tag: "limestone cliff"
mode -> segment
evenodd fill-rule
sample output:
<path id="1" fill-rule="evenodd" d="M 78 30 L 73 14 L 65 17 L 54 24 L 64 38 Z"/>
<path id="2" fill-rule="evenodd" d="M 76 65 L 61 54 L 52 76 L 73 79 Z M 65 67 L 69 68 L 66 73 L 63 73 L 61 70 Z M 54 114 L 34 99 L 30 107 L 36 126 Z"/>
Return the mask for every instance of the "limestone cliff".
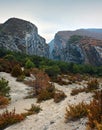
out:
<path id="1" fill-rule="evenodd" d="M 53 45 L 54 43 L 53 49 L 50 55 L 51 55 L 51 58 L 56 60 L 60 60 L 68 62 L 80 63 L 82 64 L 84 63 L 94 65 L 102 65 L 102 31 L 98 31 L 93 29 L 87 29 L 89 30 L 80 29 L 82 30 L 70 31 L 61 31 L 56 34 L 53 41 L 54 41 Z"/>
<path id="2" fill-rule="evenodd" d="M 47 44 L 46 43 L 45 39 L 38 34 L 38 30 L 36 26 L 33 24 L 27 21 L 16 18 L 11 18 L 4 23 L 5 24 L 0 24 L 0 47 L 4 47 L 5 48 L 13 51 L 17 51 L 25 53 L 32 55 L 36 55 L 40 56 L 49 57 L 49 48 Z"/>

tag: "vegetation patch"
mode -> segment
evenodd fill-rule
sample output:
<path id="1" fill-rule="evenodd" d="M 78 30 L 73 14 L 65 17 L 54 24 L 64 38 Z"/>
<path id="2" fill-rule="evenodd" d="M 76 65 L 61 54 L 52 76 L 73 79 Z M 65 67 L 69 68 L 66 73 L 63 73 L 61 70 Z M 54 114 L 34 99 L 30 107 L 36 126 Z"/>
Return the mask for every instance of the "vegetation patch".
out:
<path id="1" fill-rule="evenodd" d="M 66 122 L 68 122 L 70 120 L 74 121 L 87 115 L 87 107 L 88 105 L 86 103 L 82 102 L 76 105 L 72 104 L 73 105 L 68 105 L 68 108 L 66 108 L 65 121 Z"/>
<path id="2" fill-rule="evenodd" d="M 58 103 L 59 102 L 65 99 L 66 97 L 65 93 L 61 91 L 57 90 L 59 91 L 55 92 L 54 97 L 54 102 Z"/>
<path id="3" fill-rule="evenodd" d="M 15 113 L 15 109 L 9 112 L 8 110 L 7 110 L 1 114 L 0 115 L 0 130 L 3 130 L 7 127 L 18 122 L 20 122 L 26 118 L 21 114 L 17 114 Z"/>

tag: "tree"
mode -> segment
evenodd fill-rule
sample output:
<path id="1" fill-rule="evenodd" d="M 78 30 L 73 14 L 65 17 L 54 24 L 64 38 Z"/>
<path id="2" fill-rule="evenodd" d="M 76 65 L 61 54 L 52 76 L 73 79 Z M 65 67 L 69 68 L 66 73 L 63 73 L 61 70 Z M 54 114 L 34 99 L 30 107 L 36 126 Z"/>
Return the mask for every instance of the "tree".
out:
<path id="1" fill-rule="evenodd" d="M 34 68 L 35 66 L 33 62 L 29 59 L 28 58 L 25 64 L 25 68 L 30 69 L 30 68 Z"/>
<path id="2" fill-rule="evenodd" d="M 0 81 L 0 96 L 4 96 L 9 97 L 10 86 L 9 88 L 8 84 L 8 81 L 7 81 L 3 78 L 1 78 Z"/>

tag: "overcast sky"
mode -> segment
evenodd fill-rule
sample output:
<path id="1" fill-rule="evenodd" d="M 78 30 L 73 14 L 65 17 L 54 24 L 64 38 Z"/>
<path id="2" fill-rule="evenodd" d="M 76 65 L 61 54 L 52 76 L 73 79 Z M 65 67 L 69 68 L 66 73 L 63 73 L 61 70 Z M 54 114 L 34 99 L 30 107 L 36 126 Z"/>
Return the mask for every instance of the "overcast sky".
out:
<path id="1" fill-rule="evenodd" d="M 81 28 L 102 28 L 102 0 L 0 0 L 0 23 L 1 23 L 5 22 L 8 18 L 15 17 L 23 19 L 31 22 L 35 24 L 38 28 L 38 30 L 39 34 L 45 38 L 46 38 L 47 42 L 51 41 L 57 31 L 66 30 L 73 30 Z"/>

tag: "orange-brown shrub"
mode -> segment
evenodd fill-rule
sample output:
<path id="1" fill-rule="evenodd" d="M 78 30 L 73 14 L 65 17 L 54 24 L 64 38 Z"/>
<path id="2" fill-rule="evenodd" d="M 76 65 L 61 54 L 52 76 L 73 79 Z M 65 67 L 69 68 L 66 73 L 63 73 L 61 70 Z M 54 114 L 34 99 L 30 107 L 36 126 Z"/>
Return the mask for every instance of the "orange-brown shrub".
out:
<path id="1" fill-rule="evenodd" d="M 99 99 L 102 100 L 102 90 L 97 90 L 99 91 L 94 91 L 93 99 L 94 97 L 94 99 L 99 100 Z"/>
<path id="2" fill-rule="evenodd" d="M 87 84 L 87 87 L 81 88 L 76 89 L 78 88 L 76 88 L 72 90 L 71 95 L 75 95 L 82 92 L 87 92 L 85 93 L 90 92 L 92 92 L 97 89 L 99 88 L 99 84 L 97 80 L 98 79 L 94 79 L 90 80 Z"/>
<path id="3" fill-rule="evenodd" d="M 21 75 L 23 74 L 21 73 L 23 73 L 21 68 L 19 64 L 17 66 L 16 64 L 12 70 L 11 74 L 13 75 L 11 76 L 17 77 Z"/>
<path id="4" fill-rule="evenodd" d="M 17 114 L 15 113 L 15 109 L 10 112 L 7 110 L 1 114 L 0 115 L 0 130 L 2 130 L 7 127 L 15 123 L 20 122 L 26 118 L 21 114 Z"/>
<path id="5" fill-rule="evenodd" d="M 68 108 L 66 108 L 65 121 L 66 122 L 70 120 L 74 120 L 73 121 L 83 117 L 87 115 L 87 107 L 88 105 L 86 103 L 82 102 L 76 105 L 73 104 L 68 106 Z"/>
<path id="6" fill-rule="evenodd" d="M 57 77 L 57 78 L 53 80 L 55 82 L 59 84 L 60 85 L 66 85 L 70 84 L 70 82 L 63 80 L 62 77 Z"/>
<path id="7" fill-rule="evenodd" d="M 37 98 L 37 102 L 41 102 L 41 101 L 50 99 L 54 97 L 55 91 L 55 87 L 53 86 L 51 86 L 45 89 L 40 90 L 38 95 Z"/>
<path id="8" fill-rule="evenodd" d="M 99 84 L 97 79 L 94 79 L 90 80 L 87 84 L 87 92 L 90 92 L 99 88 Z"/>
<path id="9" fill-rule="evenodd" d="M 0 97 L 0 108 L 2 108 L 9 104 L 9 99 L 7 97 L 1 96 Z"/>
<path id="10" fill-rule="evenodd" d="M 57 91 L 56 93 L 55 91 L 54 98 L 54 102 L 58 103 L 59 102 L 65 99 L 66 97 L 65 93 L 61 91 Z"/>
<path id="11" fill-rule="evenodd" d="M 12 67 L 11 63 L 7 60 L 3 59 L 0 59 L 0 71 L 3 72 L 11 72 L 12 68 Z"/>
<path id="12" fill-rule="evenodd" d="M 30 77 L 30 69 L 24 69 L 23 74 L 26 76 Z"/>
<path id="13" fill-rule="evenodd" d="M 72 90 L 71 95 L 73 96 L 78 94 L 79 93 L 87 91 L 86 90 L 86 88 L 77 88 L 79 89 L 76 88 Z"/>
<path id="14" fill-rule="evenodd" d="M 87 109 L 88 109 L 88 124 L 90 128 L 92 128 L 93 129 L 94 127 L 97 127 L 97 124 L 98 126 L 101 125 L 102 126 L 102 96 L 101 99 L 96 100 L 94 99 L 93 101 L 91 101 L 89 107 Z M 98 125 L 98 124 L 100 124 Z"/>

